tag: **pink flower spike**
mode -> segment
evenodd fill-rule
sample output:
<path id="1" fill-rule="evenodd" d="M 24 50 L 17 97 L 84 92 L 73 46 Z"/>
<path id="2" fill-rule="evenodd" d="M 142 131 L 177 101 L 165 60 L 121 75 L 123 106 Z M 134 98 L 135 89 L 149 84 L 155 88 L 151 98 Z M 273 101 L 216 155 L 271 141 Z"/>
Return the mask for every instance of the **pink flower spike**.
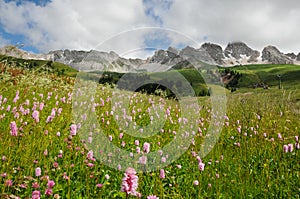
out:
<path id="1" fill-rule="evenodd" d="M 45 195 L 50 196 L 53 194 L 53 190 L 51 188 L 47 188 L 45 192 Z"/>
<path id="2" fill-rule="evenodd" d="M 288 152 L 293 152 L 293 144 L 288 144 Z"/>
<path id="3" fill-rule="evenodd" d="M 136 196 L 138 192 L 137 193 L 138 183 L 138 175 L 137 177 L 135 169 L 128 167 L 130 168 L 127 168 L 124 174 L 124 176 L 122 180 L 121 190 L 122 192 L 126 192 L 127 196 L 128 194 Z"/>
<path id="4" fill-rule="evenodd" d="M 41 176 L 41 168 L 39 167 L 38 166 L 35 170 L 35 176 L 37 177 Z"/>
<path id="5" fill-rule="evenodd" d="M 163 179 L 165 178 L 165 173 L 164 169 L 160 169 L 160 178 Z"/>
<path id="6" fill-rule="evenodd" d="M 51 189 L 55 186 L 55 182 L 51 180 L 49 180 L 47 184 L 47 187 Z"/>
<path id="7" fill-rule="evenodd" d="M 150 143 L 145 142 L 143 146 L 143 150 L 145 153 L 149 153 L 150 151 Z"/>
<path id="8" fill-rule="evenodd" d="M 10 123 L 10 127 L 11 131 L 10 132 L 12 136 L 18 136 L 18 131 L 17 133 L 18 129 L 16 124 L 17 123 L 13 121 L 13 122 Z"/>
<path id="9" fill-rule="evenodd" d="M 41 196 L 40 191 L 36 190 L 32 192 L 32 199 L 40 199 L 40 194 Z"/>
<path id="10" fill-rule="evenodd" d="M 199 163 L 198 167 L 200 171 L 204 171 L 205 165 L 205 164 L 201 162 L 202 163 Z"/>
<path id="11" fill-rule="evenodd" d="M 73 123 L 70 127 L 70 134 L 71 136 L 75 136 L 77 132 L 77 126 L 74 124 Z"/>

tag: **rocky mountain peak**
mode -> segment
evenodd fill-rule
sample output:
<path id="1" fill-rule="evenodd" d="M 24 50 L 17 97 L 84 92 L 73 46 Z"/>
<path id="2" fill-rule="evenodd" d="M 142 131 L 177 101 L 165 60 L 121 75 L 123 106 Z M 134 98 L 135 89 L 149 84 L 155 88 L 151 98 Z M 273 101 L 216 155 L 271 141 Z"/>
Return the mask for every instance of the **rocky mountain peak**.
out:
<path id="1" fill-rule="evenodd" d="M 252 49 L 245 44 L 246 43 L 240 42 L 232 42 L 234 43 L 229 43 L 225 49 L 225 51 L 224 52 L 226 57 L 231 58 L 229 57 L 233 57 L 236 59 L 240 59 L 243 57 L 240 55 L 244 55 L 248 57 L 249 57 L 250 60 L 255 60 L 258 56 L 259 58 L 260 53 L 257 51 Z"/>
<path id="2" fill-rule="evenodd" d="M 221 65 L 225 64 L 224 63 L 223 59 L 225 58 L 224 55 L 222 48 L 222 47 L 216 44 L 210 43 L 205 43 L 201 46 L 200 50 L 201 49 L 207 52 L 209 55 L 217 64 Z"/>
<path id="3" fill-rule="evenodd" d="M 268 46 L 264 48 L 262 52 L 262 61 L 266 61 L 273 64 L 293 64 L 293 62 L 291 58 L 287 56 L 282 53 L 274 46 Z"/>

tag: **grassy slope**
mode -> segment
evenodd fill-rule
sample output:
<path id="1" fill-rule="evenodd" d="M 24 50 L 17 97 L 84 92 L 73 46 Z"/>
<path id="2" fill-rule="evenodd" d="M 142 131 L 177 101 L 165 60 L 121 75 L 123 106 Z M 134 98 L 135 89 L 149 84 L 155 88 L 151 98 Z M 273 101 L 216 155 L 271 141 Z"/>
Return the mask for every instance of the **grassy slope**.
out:
<path id="1" fill-rule="evenodd" d="M 286 89 L 300 88 L 300 66 L 298 65 L 247 65 L 245 66 L 240 66 L 232 67 L 231 69 L 235 70 L 243 74 L 242 81 L 239 82 L 240 87 L 247 87 L 251 84 L 257 82 L 263 82 L 267 84 L 272 87 L 277 87 L 278 85 L 278 80 L 275 76 L 280 75 L 282 76 L 282 86 Z"/>
<path id="2" fill-rule="evenodd" d="M 294 198 L 299 198 L 299 155 L 299 150 L 294 149 L 293 153 L 282 153 L 283 144 L 295 143 L 294 136 L 299 134 L 299 114 L 300 106 L 295 106 L 295 95 L 299 95 L 299 91 L 288 91 L 275 89 L 251 95 L 240 93 L 229 95 L 227 113 L 229 119 L 223 129 L 221 137 L 211 152 L 202 160 L 205 165 L 205 171 L 199 171 L 197 159 L 191 155 L 193 151 L 198 151 L 203 138 L 197 130 L 195 140 L 197 144 L 191 146 L 182 157 L 169 166 L 165 167 L 166 179 L 159 178 L 159 171 L 144 174 L 139 173 L 139 190 L 145 199 L 147 195 L 154 194 L 162 198 Z M 124 173 L 109 168 L 97 161 L 94 167 L 86 166 L 86 152 L 78 136 L 68 141 L 69 133 L 69 126 L 73 123 L 71 101 L 64 102 L 60 100 L 64 97 L 68 98 L 68 93 L 72 91 L 73 84 L 64 85 L 65 77 L 59 77 L 46 74 L 37 75 L 27 72 L 26 78 L 10 77 L 10 81 L 21 79 L 17 85 L 13 85 L 8 82 L 0 82 L 0 90 L 3 97 L 7 97 L 8 101 L 2 105 L 4 109 L 0 111 L 0 115 L 4 115 L 0 122 L 0 157 L 6 156 L 7 160 L 0 165 L 0 174 L 6 172 L 8 176 L 0 179 L 0 198 L 8 194 L 14 194 L 22 198 L 31 197 L 33 182 L 39 182 L 42 198 L 46 198 L 44 194 L 47 187 L 47 181 L 34 175 L 34 170 L 37 166 L 42 168 L 42 175 L 48 175 L 56 184 L 53 190 L 53 194 L 58 194 L 63 198 L 126 198 L 125 194 L 119 192 Z M 102 89 L 100 84 L 99 96 L 94 99 L 100 104 L 100 97 L 104 99 L 106 105 L 97 109 L 99 115 L 103 115 L 104 121 L 110 121 L 111 126 L 104 122 L 102 128 L 114 137 L 113 141 L 116 146 L 120 147 L 122 141 L 126 142 L 125 148 L 129 151 L 135 151 L 134 138 L 124 133 L 124 138 L 119 138 L 120 129 L 114 122 L 113 117 L 106 114 L 112 108 L 106 99 L 111 99 L 111 94 L 109 88 Z M 31 109 L 34 102 L 40 103 L 45 100 L 45 107 L 40 113 L 40 122 L 36 124 L 31 117 L 32 110 L 29 115 L 22 115 L 17 119 L 12 111 L 6 111 L 8 105 L 16 106 L 19 111 L 21 106 Z M 203 126 L 199 124 L 204 136 L 211 120 L 208 112 L 210 108 L 206 101 L 201 101 L 202 109 L 200 113 L 203 120 Z M 151 151 L 159 149 L 158 140 L 164 145 L 164 138 L 169 138 L 173 134 L 163 133 L 148 140 L 151 144 Z M 22 137 L 11 137 L 9 133 L 9 126 L 11 121 L 16 121 L 18 126 L 24 128 Z M 54 121 L 46 124 L 46 118 L 51 114 L 52 108 L 63 108 L 62 114 L 55 117 Z M 149 100 L 149 96 L 143 95 L 137 95 L 136 100 L 140 97 L 144 100 L 144 104 L 138 100 L 132 105 L 144 109 L 143 105 Z M 165 132 L 176 130 L 176 126 L 168 122 L 165 126 Z M 17 103 L 12 103 L 16 90 L 20 90 L 20 98 Z M 4 182 L 9 179 L 13 179 L 12 187 L 4 187 Z M 174 121 L 178 120 L 173 108 L 171 116 Z M 167 105 L 164 107 L 175 106 L 174 102 L 166 101 Z M 63 158 L 57 158 L 59 150 L 63 150 Z M 60 169 L 54 169 L 53 162 L 58 162 Z M 70 181 L 63 178 L 65 172 L 70 177 Z M 199 186 L 192 185 L 194 180 L 199 180 Z M 20 188 L 19 184 L 27 184 L 27 189 Z M 281 133 L 284 139 L 277 139 L 277 133 Z M 45 148 L 50 152 L 46 157 L 43 153 Z M 25 105 L 25 100 L 29 98 L 30 106 Z M 103 183 L 102 189 L 95 186 L 99 183 Z M 111 175 L 109 180 L 104 179 L 106 174 Z M 43 79 L 49 79 L 50 84 L 46 83 Z M 31 84 L 40 79 L 39 84 Z M 53 93 L 48 101 L 49 92 Z M 57 132 L 61 132 L 61 136 L 56 136 Z M 238 133 L 237 128 L 241 128 L 241 133 Z M 35 165 L 33 160 L 39 160 Z M 180 170 L 176 165 L 181 165 Z M 201 100 L 210 98 L 200 98 Z M 260 119 L 256 116 L 260 114 Z M 47 130 L 47 134 L 43 133 Z"/>
<path id="3" fill-rule="evenodd" d="M 38 70 L 44 70 L 47 68 L 53 72 L 58 73 L 62 73 L 60 72 L 64 71 L 64 75 L 75 77 L 77 73 L 77 70 L 71 67 L 61 63 L 44 60 L 28 60 L 11 57 L 2 55 L 0 55 L 0 62 L 4 62 L 5 63 L 7 62 L 15 65 L 18 67 L 22 67 L 27 68 L 32 67 L 29 69 Z"/>

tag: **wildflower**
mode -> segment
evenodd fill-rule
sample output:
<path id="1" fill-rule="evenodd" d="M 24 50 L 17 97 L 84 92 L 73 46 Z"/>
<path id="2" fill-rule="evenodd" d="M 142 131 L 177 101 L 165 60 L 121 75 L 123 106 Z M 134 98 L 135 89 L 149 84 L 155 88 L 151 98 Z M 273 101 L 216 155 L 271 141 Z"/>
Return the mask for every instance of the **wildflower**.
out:
<path id="1" fill-rule="evenodd" d="M 135 140 L 135 145 L 138 146 L 139 144 L 139 140 Z"/>
<path id="2" fill-rule="evenodd" d="M 160 178 L 164 179 L 165 177 L 165 173 L 164 169 L 160 169 Z"/>
<path id="3" fill-rule="evenodd" d="M 6 156 L 2 156 L 1 160 L 2 158 L 2 161 L 6 161 L 7 159 L 7 157 Z"/>
<path id="4" fill-rule="evenodd" d="M 198 180 L 194 180 L 193 184 L 196 186 L 200 185 L 199 184 L 199 181 Z"/>
<path id="5" fill-rule="evenodd" d="M 38 166 L 35 170 L 35 176 L 37 177 L 41 176 L 41 168 L 39 167 Z"/>
<path id="6" fill-rule="evenodd" d="M 143 146 L 143 150 L 145 153 L 149 153 L 150 151 L 150 143 L 145 142 Z"/>
<path id="7" fill-rule="evenodd" d="M 36 190 L 32 192 L 32 199 L 40 199 L 40 191 Z"/>
<path id="8" fill-rule="evenodd" d="M 126 142 L 122 141 L 121 146 L 124 147 L 125 147 L 125 143 Z"/>
<path id="9" fill-rule="evenodd" d="M 292 152 L 293 150 L 293 144 L 288 144 L 288 152 Z"/>
<path id="10" fill-rule="evenodd" d="M 87 166 L 89 167 L 93 167 L 95 165 L 92 163 L 88 163 Z"/>
<path id="11" fill-rule="evenodd" d="M 103 186 L 103 184 L 98 184 L 96 185 L 98 188 L 102 188 Z"/>
<path id="12" fill-rule="evenodd" d="M 107 180 L 111 177 L 107 174 L 106 173 L 105 177 Z"/>
<path id="13" fill-rule="evenodd" d="M 90 160 L 94 159 L 93 158 L 93 150 L 90 150 L 87 154 L 87 158 Z"/>
<path id="14" fill-rule="evenodd" d="M 284 145 L 283 148 L 284 153 L 287 153 L 288 151 L 288 145 Z"/>
<path id="15" fill-rule="evenodd" d="M 13 180 L 9 179 L 7 181 L 6 179 L 4 186 L 11 187 L 12 185 L 12 181 Z"/>
<path id="16" fill-rule="evenodd" d="M 35 189 L 39 188 L 39 186 L 38 182 L 34 182 L 33 184 L 32 182 L 32 188 L 36 188 Z"/>
<path id="17" fill-rule="evenodd" d="M 47 187 L 52 189 L 55 185 L 55 182 L 51 180 L 49 180 L 47 184 Z"/>
<path id="18" fill-rule="evenodd" d="M 158 199 L 160 198 L 155 195 L 150 195 L 146 197 L 148 198 L 146 199 Z"/>
<path id="19" fill-rule="evenodd" d="M 77 127 L 75 124 L 72 124 L 70 127 L 70 134 L 71 136 L 75 136 L 76 135 Z"/>
<path id="20" fill-rule="evenodd" d="M 37 124 L 39 121 L 39 111 L 35 110 L 34 112 L 33 110 L 32 117 L 35 121 Z"/>
<path id="21" fill-rule="evenodd" d="M 204 171 L 205 165 L 205 164 L 201 162 L 202 163 L 199 163 L 198 167 L 200 171 Z"/>
<path id="22" fill-rule="evenodd" d="M 60 165 L 56 162 L 54 162 L 53 165 L 54 168 L 58 168 L 59 166 Z"/>
<path id="23" fill-rule="evenodd" d="M 69 180 L 69 176 L 67 176 L 66 172 L 64 172 L 63 177 L 65 180 Z"/>
<path id="24" fill-rule="evenodd" d="M 181 169 L 183 167 L 180 165 L 176 165 L 178 169 Z"/>
<path id="25" fill-rule="evenodd" d="M 147 161 L 147 157 L 146 156 L 143 156 L 139 157 L 139 163 L 142 164 L 146 165 Z"/>
<path id="26" fill-rule="evenodd" d="M 280 133 L 276 134 L 278 135 L 278 139 L 282 139 L 282 135 Z"/>
<path id="27" fill-rule="evenodd" d="M 165 163 L 166 162 L 166 158 L 164 157 L 162 157 L 161 160 L 162 163 Z"/>
<path id="28" fill-rule="evenodd" d="M 122 192 L 126 192 L 127 196 L 128 195 L 130 194 L 135 196 L 137 195 L 138 181 L 138 176 L 136 175 L 136 171 L 132 168 L 128 167 L 130 168 L 127 168 L 124 174 L 124 176 L 122 180 L 122 184 L 121 189 Z"/>
<path id="29" fill-rule="evenodd" d="M 11 131 L 10 132 L 12 136 L 17 136 L 18 135 L 18 131 L 17 133 L 18 129 L 16 124 L 14 121 L 10 123 L 10 127 Z"/>
<path id="30" fill-rule="evenodd" d="M 53 194 L 53 190 L 51 188 L 47 188 L 45 192 L 45 195 L 50 196 Z"/>
<path id="31" fill-rule="evenodd" d="M 202 161 L 200 157 L 198 155 L 196 158 L 199 164 L 200 163 L 202 162 Z"/>

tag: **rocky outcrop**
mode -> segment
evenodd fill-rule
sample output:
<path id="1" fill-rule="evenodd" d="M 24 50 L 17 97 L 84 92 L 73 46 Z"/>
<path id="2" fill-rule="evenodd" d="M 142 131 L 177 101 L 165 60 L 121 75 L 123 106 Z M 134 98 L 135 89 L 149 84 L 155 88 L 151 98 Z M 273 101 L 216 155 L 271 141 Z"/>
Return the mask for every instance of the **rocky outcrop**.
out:
<path id="1" fill-rule="evenodd" d="M 297 61 L 300 61 L 300 54 L 299 52 L 296 58 Z"/>
<path id="2" fill-rule="evenodd" d="M 247 46 L 245 43 L 241 42 L 232 42 L 234 43 L 229 43 L 225 49 L 224 53 L 226 57 L 230 58 L 232 57 L 238 60 L 242 58 L 242 56 L 246 56 L 248 58 L 248 62 L 255 62 L 260 55 L 260 53 L 256 50 L 254 50 Z"/>
<path id="3" fill-rule="evenodd" d="M 222 47 L 216 44 L 209 43 L 205 43 L 201 46 L 200 50 L 201 49 L 207 52 L 210 57 L 219 65 L 223 65 L 226 63 L 222 60 L 225 58 L 224 55 L 222 48 Z"/>
<path id="4" fill-rule="evenodd" d="M 293 60 L 297 58 L 297 55 L 294 53 L 289 53 L 285 54 L 287 56 L 291 59 Z"/>
<path id="5" fill-rule="evenodd" d="M 51 60 L 53 58 L 52 55 L 46 54 L 35 54 L 24 51 L 20 49 L 16 46 L 10 45 L 6 46 L 5 46 L 1 48 L 0 49 L 0 54 L 9 56 L 18 58 L 27 59 L 45 60 Z"/>
<path id="6" fill-rule="evenodd" d="M 272 46 L 268 46 L 264 48 L 262 52 L 262 61 L 266 61 L 267 63 L 278 64 L 293 64 L 293 62 L 290 58 L 279 51 L 276 47 Z"/>

